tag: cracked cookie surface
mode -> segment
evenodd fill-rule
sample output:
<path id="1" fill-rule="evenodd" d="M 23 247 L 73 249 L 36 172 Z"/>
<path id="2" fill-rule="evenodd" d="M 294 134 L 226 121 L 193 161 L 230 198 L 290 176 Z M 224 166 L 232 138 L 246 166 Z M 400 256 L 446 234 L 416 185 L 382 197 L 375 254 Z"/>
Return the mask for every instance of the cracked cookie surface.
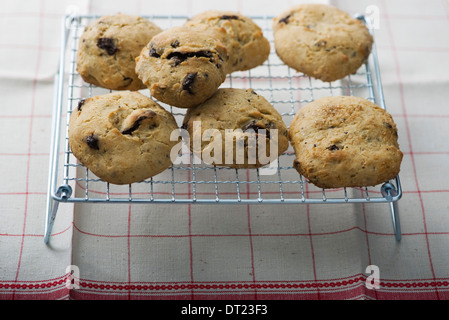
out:
<path id="1" fill-rule="evenodd" d="M 155 35 L 163 31 L 156 24 L 142 17 L 122 14 L 103 16 L 85 28 L 79 40 L 79 44 L 76 58 L 77 70 L 85 82 L 109 89 L 114 90 L 138 90 L 146 88 L 135 73 L 135 58 L 139 55 L 141 50 L 151 39 Z"/>
<path id="2" fill-rule="evenodd" d="M 264 63 L 267 59 L 270 52 L 270 46 L 269 42 L 264 36 L 262 30 L 252 19 L 237 12 L 228 11 L 208 10 L 194 16 L 185 23 L 186 26 L 197 29 L 204 30 L 212 34 L 226 46 L 230 58 L 228 72 L 243 71 L 254 68 Z"/>
<path id="3" fill-rule="evenodd" d="M 222 43 L 206 32 L 202 31 L 195 31 L 186 27 L 181 26 L 168 29 L 157 35 L 143 48 L 140 54 L 136 59 L 136 74 L 149 89 L 153 97 L 160 101 L 179 108 L 190 108 L 203 102 L 214 94 L 219 86 L 225 81 L 228 58 L 227 50 Z"/>
<path id="4" fill-rule="evenodd" d="M 298 71 L 326 82 L 334 81 L 356 72 L 361 65 L 365 63 L 372 49 L 373 39 L 367 28 L 362 21 L 352 17 L 347 13 L 332 6 L 320 4 L 305 4 L 295 6 L 277 16 L 273 21 L 274 42 L 277 55 L 285 64 Z"/>
<path id="5" fill-rule="evenodd" d="M 294 117 L 289 129 L 289 138 L 295 152 L 296 158 L 293 164 L 297 171 L 315 185 L 322 188 L 356 187 L 373 186 L 395 178 L 399 173 L 401 163 L 403 155 L 399 147 L 397 127 L 391 115 L 381 108 L 370 101 L 362 98 L 347 96 L 327 97 L 318 99 L 301 108 Z"/>
<path id="6" fill-rule="evenodd" d="M 278 112 L 263 96 L 259 95 L 252 89 L 220 88 L 213 97 L 197 107 L 188 110 L 184 119 L 182 128 L 189 132 L 190 140 L 190 147 L 194 154 L 208 164 L 238 168 L 259 168 L 278 158 L 288 147 L 288 137 L 287 128 Z M 213 139 L 207 138 L 208 133 L 220 132 L 216 137 L 222 139 L 218 143 Z M 259 148 L 264 151 L 263 155 L 269 160 L 259 157 Z M 211 156 L 210 163 L 206 162 L 204 155 Z M 226 148 L 226 140 L 232 143 L 231 147 Z M 237 139 L 240 143 L 241 149 L 237 149 Z M 221 158 L 216 152 L 221 151 Z"/>
<path id="7" fill-rule="evenodd" d="M 178 141 L 170 141 L 170 133 L 179 128 L 172 114 L 164 109 L 151 99 L 138 92 L 126 91 L 121 91 L 113 93 L 107 94 L 81 100 L 76 109 L 71 114 L 68 131 L 70 148 L 76 158 L 102 180 L 115 184 L 127 184 L 144 180 L 162 172 L 171 165 L 170 154 L 172 148 Z"/>

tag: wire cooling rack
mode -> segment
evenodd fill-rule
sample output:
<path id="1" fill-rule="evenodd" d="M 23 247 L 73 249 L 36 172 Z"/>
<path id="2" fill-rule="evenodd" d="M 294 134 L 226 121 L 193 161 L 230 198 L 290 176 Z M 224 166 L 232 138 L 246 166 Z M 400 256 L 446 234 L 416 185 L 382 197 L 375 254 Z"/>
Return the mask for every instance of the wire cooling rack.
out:
<path id="1" fill-rule="evenodd" d="M 293 168 L 294 153 L 291 147 L 283 154 L 267 169 L 235 169 L 198 164 L 175 164 L 159 175 L 141 182 L 123 186 L 113 185 L 101 180 L 76 160 L 69 148 L 67 130 L 71 113 L 81 99 L 111 92 L 83 82 L 76 70 L 75 58 L 78 46 L 78 40 L 86 25 L 99 18 L 99 16 L 67 16 L 62 20 L 61 58 L 59 69 L 55 79 L 55 101 L 53 115 L 47 210 L 44 241 L 48 243 L 53 225 L 60 203 L 84 203 L 88 202 L 115 203 L 245 204 L 333 204 L 364 203 L 389 203 L 396 239 L 400 241 L 401 235 L 397 202 L 403 196 L 399 177 L 375 187 L 328 189 L 320 189 L 311 184 Z M 263 65 L 248 71 L 231 73 L 221 87 L 244 88 L 251 88 L 264 97 L 280 112 L 287 127 L 300 107 L 320 97 L 338 95 L 352 95 L 362 97 L 372 101 L 385 109 L 385 105 L 375 44 L 368 61 L 357 73 L 332 83 L 323 82 L 294 71 L 281 62 L 274 51 L 273 36 L 271 25 L 273 17 L 263 16 L 251 17 L 261 28 L 271 44 L 272 50 L 267 61 Z M 144 16 L 164 29 L 184 23 L 188 17 L 180 16 Z M 159 103 L 171 112 L 180 126 L 185 110 Z M 368 20 L 362 15 L 356 17 L 363 20 L 373 32 Z M 149 90 L 142 90 L 143 94 L 149 95 Z"/>

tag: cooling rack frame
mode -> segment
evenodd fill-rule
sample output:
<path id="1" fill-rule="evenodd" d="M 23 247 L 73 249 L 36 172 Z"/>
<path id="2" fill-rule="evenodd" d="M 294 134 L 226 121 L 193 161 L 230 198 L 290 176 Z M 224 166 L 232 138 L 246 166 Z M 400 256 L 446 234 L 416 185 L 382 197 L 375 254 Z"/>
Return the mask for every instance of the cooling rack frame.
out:
<path id="1" fill-rule="evenodd" d="M 389 205 L 396 241 L 402 240 L 397 202 L 402 196 L 402 189 L 399 177 L 372 188 L 343 188 L 339 190 L 331 190 L 317 189 L 295 171 L 292 165 L 294 153 L 287 151 L 272 166 L 268 181 L 263 179 L 262 169 L 234 169 L 223 167 L 189 164 L 174 165 L 164 172 L 165 177 L 161 179 L 154 177 L 144 181 L 126 186 L 126 191 L 111 191 L 116 187 L 95 177 L 84 167 L 76 161 L 68 145 L 67 129 L 71 110 L 83 96 L 74 92 L 84 90 L 86 95 L 91 96 L 96 94 L 96 87 L 83 83 L 77 84 L 76 79 L 75 57 L 77 48 L 77 40 L 85 22 L 101 17 L 94 15 L 66 15 L 62 20 L 60 59 L 58 72 L 55 76 L 55 84 L 50 151 L 47 203 L 44 234 L 44 243 L 49 242 L 60 203 L 119 203 L 154 204 L 158 203 L 181 204 L 337 204 L 364 203 L 385 203 Z M 375 42 L 369 59 L 357 74 L 359 81 L 352 80 L 352 75 L 335 83 L 314 83 L 315 79 L 295 72 L 280 62 L 269 62 L 278 58 L 273 50 L 261 73 L 251 74 L 252 70 L 242 73 L 235 73 L 228 76 L 226 84 L 232 88 L 234 84 L 243 82 L 246 87 L 250 87 L 263 94 L 276 107 L 280 105 L 287 106 L 286 112 L 280 112 L 282 116 L 292 118 L 299 107 L 303 104 L 314 100 L 314 90 L 324 91 L 332 95 L 337 91 L 346 95 L 357 95 L 354 91 L 361 90 L 368 95 L 366 98 L 386 109 Z M 186 20 L 187 16 L 143 16 L 154 21 L 165 22 L 167 27 Z M 251 16 L 253 20 L 261 26 L 266 36 L 271 36 L 271 16 Z M 373 29 L 368 18 L 362 15 L 355 16 L 365 23 L 373 35 Z M 284 90 L 290 97 L 286 99 L 277 100 L 273 95 Z M 183 112 L 178 109 L 162 104 L 176 116 L 183 116 Z M 279 191 L 263 192 L 264 187 L 276 185 Z M 175 192 L 177 186 L 188 187 L 188 193 Z M 293 96 L 305 92 L 309 93 L 308 98 L 300 99 Z M 275 74 L 271 71 L 275 68 L 283 68 L 284 75 Z M 222 192 L 218 189 L 224 186 L 235 191 Z M 220 179 L 218 175 L 225 170 L 227 179 Z M 174 177 L 180 172 L 184 174 L 184 178 L 179 180 Z M 101 185 L 100 190 L 96 189 L 92 190 L 91 184 Z M 204 187 L 211 192 L 199 192 L 200 186 Z M 157 187 L 162 187 L 165 192 L 156 192 Z M 248 192 L 253 185 L 256 190 L 252 193 Z M 268 82 L 268 88 L 259 84 Z M 273 82 L 281 82 L 281 86 L 274 85 Z M 280 177 L 287 175 L 288 181 Z"/>

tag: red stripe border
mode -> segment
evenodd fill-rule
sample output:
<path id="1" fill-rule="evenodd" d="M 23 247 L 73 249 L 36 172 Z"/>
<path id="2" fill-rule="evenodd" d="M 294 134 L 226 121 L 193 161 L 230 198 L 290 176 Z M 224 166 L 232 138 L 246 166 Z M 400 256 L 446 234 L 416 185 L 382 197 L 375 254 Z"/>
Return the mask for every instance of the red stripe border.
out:
<path id="1" fill-rule="evenodd" d="M 158 299 L 166 300 L 235 299 L 245 299 L 254 300 L 256 291 L 258 299 L 310 299 L 314 300 L 347 299 L 420 299 L 433 300 L 438 299 L 449 300 L 449 278 L 433 279 L 401 280 L 385 280 L 380 282 L 380 288 L 376 290 L 367 289 L 365 285 L 367 277 L 361 274 L 342 279 L 326 280 L 294 281 L 259 281 L 235 282 L 103 282 L 81 279 L 79 284 L 81 288 L 69 290 L 66 286 L 67 276 L 49 281 L 9 282 L 4 281 L 0 282 L 0 299 L 4 300 L 13 299 L 62 299 L 66 298 L 83 300 L 122 299 L 145 299 L 149 300 Z M 434 293 L 438 287 L 438 296 Z"/>

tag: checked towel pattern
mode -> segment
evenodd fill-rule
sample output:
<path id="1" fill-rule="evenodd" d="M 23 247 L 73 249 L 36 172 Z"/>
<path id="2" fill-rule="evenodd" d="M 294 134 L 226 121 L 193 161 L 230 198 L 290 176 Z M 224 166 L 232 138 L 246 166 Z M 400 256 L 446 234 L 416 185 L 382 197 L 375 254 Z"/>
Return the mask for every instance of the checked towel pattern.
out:
<path id="1" fill-rule="evenodd" d="M 82 203 L 60 205 L 50 244 L 43 243 L 54 85 L 60 53 L 61 19 L 68 7 L 81 13 L 98 14 L 114 13 L 191 15 L 207 9 L 237 10 L 248 15 L 274 15 L 299 1 L 192 1 L 167 0 L 157 8 L 142 0 L 116 1 L 27 0 L 23 1 L 1 1 L 0 6 L 0 22 L 6 31 L 0 38 L 0 89 L 2 100 L 0 111 L 0 133 L 7 139 L 2 139 L 0 175 L 3 182 L 0 187 L 0 299 L 311 299 L 449 299 L 449 257 L 446 252 L 449 236 L 449 210 L 447 198 L 449 191 L 449 145 L 449 113 L 447 109 L 449 77 L 449 3 L 445 0 L 423 1 L 335 0 L 330 3 L 353 14 L 370 12 L 376 19 L 375 36 L 387 109 L 393 116 L 398 126 L 400 143 L 404 158 L 400 174 L 403 192 L 399 205 L 403 240 L 395 241 L 387 204 L 301 205 L 186 205 L 159 204 L 155 205 Z M 367 266 L 377 266 L 379 271 L 379 288 L 369 288 L 370 278 Z M 247 185 L 241 189 L 242 196 L 248 197 L 258 193 L 257 186 Z M 207 186 L 197 190 L 198 194 L 215 195 Z M 187 186 L 178 192 L 187 198 L 193 190 Z M 83 194 L 83 186 L 78 183 L 75 193 Z"/>

